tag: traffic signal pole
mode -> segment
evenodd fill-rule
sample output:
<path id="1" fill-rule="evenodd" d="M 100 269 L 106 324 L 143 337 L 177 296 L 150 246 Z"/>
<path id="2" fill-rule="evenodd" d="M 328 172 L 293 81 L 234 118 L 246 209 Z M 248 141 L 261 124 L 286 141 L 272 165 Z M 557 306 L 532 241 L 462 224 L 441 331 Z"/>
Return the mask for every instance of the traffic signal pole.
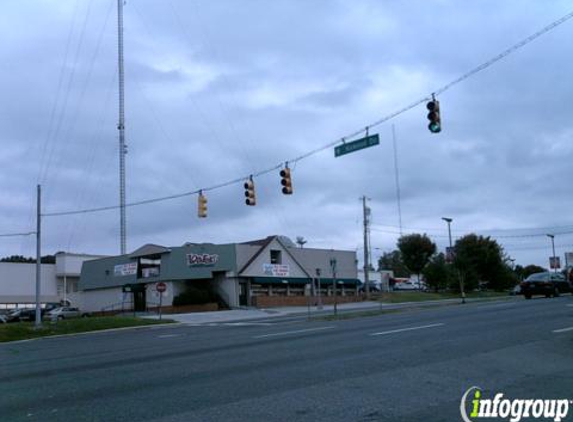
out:
<path id="1" fill-rule="evenodd" d="M 368 232 L 368 223 L 369 225 L 368 209 L 366 205 L 366 198 L 365 194 L 362 198 L 363 208 L 364 243 L 364 286 L 366 294 L 366 298 L 370 300 L 369 265 L 369 255 Z"/>
<path id="2" fill-rule="evenodd" d="M 41 294 L 41 186 L 37 184 L 37 218 L 36 241 L 36 299 L 35 328 L 40 328 L 42 324 L 41 311 L 41 302 L 40 298 Z"/>

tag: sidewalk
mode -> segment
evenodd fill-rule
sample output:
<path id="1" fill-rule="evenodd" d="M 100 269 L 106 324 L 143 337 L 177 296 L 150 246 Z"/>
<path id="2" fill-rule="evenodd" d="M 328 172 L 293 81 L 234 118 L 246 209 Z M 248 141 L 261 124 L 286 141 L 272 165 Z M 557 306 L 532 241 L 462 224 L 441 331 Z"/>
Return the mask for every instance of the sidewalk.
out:
<path id="1" fill-rule="evenodd" d="M 297 307 L 279 307 L 263 309 L 249 308 L 251 309 L 238 309 L 223 311 L 189 313 L 183 314 L 166 314 L 162 316 L 168 318 L 186 324 L 196 324 L 221 323 L 249 321 L 290 316 L 299 316 L 308 315 L 309 307 L 299 306 Z M 455 298 L 429 301 L 396 303 L 392 304 L 369 301 L 352 303 L 339 304 L 337 307 L 340 313 L 356 311 L 367 311 L 384 310 L 428 307 L 460 303 L 460 299 Z M 310 306 L 310 311 L 313 316 L 332 313 L 333 311 L 333 305 L 324 305 L 320 311 L 316 306 Z M 484 301 L 479 299 L 467 299 L 468 303 Z M 158 319 L 158 315 L 146 316 L 146 318 Z M 509 298 L 499 298 L 506 301 Z"/>

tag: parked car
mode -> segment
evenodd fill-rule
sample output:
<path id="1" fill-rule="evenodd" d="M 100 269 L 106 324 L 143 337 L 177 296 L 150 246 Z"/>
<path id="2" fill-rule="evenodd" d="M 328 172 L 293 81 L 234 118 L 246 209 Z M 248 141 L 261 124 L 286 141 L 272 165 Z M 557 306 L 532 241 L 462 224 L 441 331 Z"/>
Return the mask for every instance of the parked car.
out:
<path id="1" fill-rule="evenodd" d="M 75 318 L 83 316 L 87 316 L 87 314 L 82 314 L 78 308 L 72 307 L 60 307 L 53 309 L 46 314 L 45 318 L 52 320 L 61 320 L 71 318 Z"/>
<path id="2" fill-rule="evenodd" d="M 573 288 L 570 282 L 569 283 L 561 273 L 543 272 L 541 273 L 536 273 L 531 275 L 520 284 L 522 292 L 526 299 L 530 299 L 534 295 L 543 295 L 547 297 L 556 297 L 563 293 L 569 292 L 573 293 Z"/>
<path id="3" fill-rule="evenodd" d="M 25 309 L 13 309 L 4 315 L 4 316 L 7 323 L 20 322 L 21 320 L 21 315 L 24 310 Z"/>
<path id="4" fill-rule="evenodd" d="M 2 314 L 0 314 L 0 324 L 4 324 L 7 323 L 6 316 Z"/>

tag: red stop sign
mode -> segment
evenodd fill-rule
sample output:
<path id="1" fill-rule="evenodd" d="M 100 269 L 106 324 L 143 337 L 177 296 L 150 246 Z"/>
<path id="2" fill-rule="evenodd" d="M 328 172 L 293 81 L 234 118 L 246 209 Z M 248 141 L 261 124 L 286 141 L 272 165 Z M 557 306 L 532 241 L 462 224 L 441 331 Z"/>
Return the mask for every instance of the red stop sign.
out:
<path id="1" fill-rule="evenodd" d="M 167 287 L 165 283 L 161 282 L 160 282 L 156 284 L 156 291 L 160 293 L 162 293 L 166 291 Z"/>

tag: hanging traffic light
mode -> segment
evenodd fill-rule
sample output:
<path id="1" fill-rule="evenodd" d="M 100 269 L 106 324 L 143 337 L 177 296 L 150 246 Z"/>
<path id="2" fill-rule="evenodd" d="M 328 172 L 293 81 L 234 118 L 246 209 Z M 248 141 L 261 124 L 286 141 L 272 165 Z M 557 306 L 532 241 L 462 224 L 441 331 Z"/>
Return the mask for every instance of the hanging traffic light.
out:
<path id="1" fill-rule="evenodd" d="M 246 197 L 245 201 L 246 205 L 251 206 L 252 206 L 256 205 L 255 186 L 251 176 L 244 184 L 245 192 L 245 197 Z"/>
<path id="2" fill-rule="evenodd" d="M 289 195 L 293 193 L 293 189 L 292 184 L 290 168 L 286 167 L 280 171 L 282 189 L 282 193 L 286 195 Z"/>
<path id="3" fill-rule="evenodd" d="M 427 128 L 433 133 L 437 133 L 441 132 L 441 123 L 440 110 L 439 101 L 434 98 L 429 102 L 427 104 L 427 108 L 429 112 L 427 116 L 430 122 Z"/>
<path id="4" fill-rule="evenodd" d="M 201 218 L 206 218 L 207 216 L 207 199 L 205 195 L 204 196 L 202 192 L 200 192 L 198 198 L 198 217 Z"/>

